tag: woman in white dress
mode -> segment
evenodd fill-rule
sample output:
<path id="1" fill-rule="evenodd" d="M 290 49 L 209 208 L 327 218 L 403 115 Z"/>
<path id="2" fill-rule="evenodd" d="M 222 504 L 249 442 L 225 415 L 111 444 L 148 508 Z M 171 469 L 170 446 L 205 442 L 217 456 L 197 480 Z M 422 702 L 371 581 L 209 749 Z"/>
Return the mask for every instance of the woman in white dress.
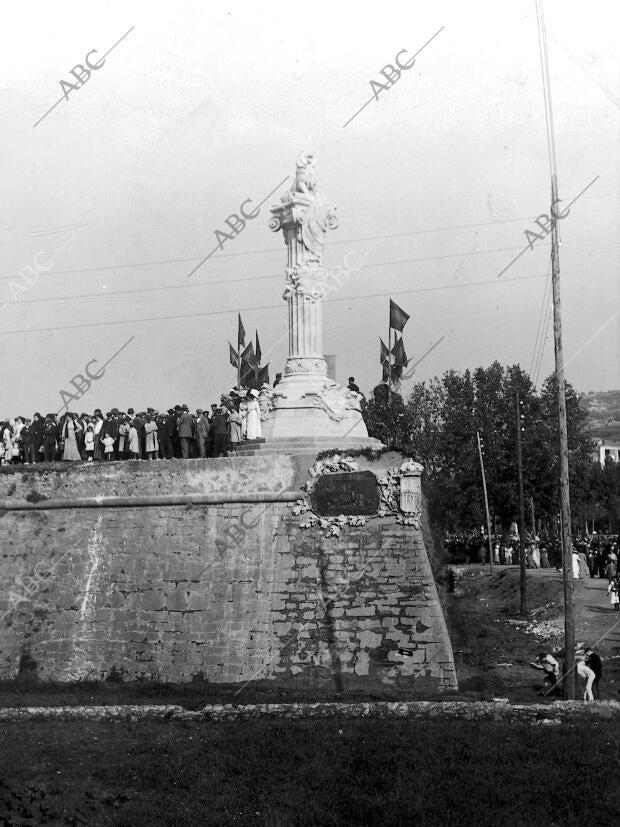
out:
<path id="1" fill-rule="evenodd" d="M 67 414 L 65 422 L 62 430 L 62 434 L 64 441 L 63 461 L 80 461 L 81 459 L 77 444 L 77 428 L 74 414 Z"/>
<path id="2" fill-rule="evenodd" d="M 260 408 L 258 400 L 259 394 L 258 390 L 252 389 L 249 393 L 247 404 L 247 439 L 252 440 L 262 438 L 262 432 L 260 414 Z"/>

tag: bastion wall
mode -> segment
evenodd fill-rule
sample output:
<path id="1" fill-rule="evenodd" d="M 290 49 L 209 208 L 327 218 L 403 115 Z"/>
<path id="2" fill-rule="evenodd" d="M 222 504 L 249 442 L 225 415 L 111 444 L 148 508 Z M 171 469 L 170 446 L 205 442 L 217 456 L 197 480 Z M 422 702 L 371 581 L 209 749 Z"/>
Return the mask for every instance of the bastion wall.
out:
<path id="1" fill-rule="evenodd" d="M 0 680 L 10 680 L 26 672 L 42 681 L 147 680 L 174 683 L 200 679 L 219 684 L 334 687 L 340 690 L 392 687 L 424 692 L 457 688 L 451 645 L 420 528 L 393 508 L 362 519 L 316 521 L 304 491 L 314 457 L 276 456 L 208 460 L 76 464 L 3 468 L 0 473 Z M 379 476 L 403 461 L 397 454 L 386 454 L 375 460 L 356 459 L 360 470 L 370 469 Z"/>

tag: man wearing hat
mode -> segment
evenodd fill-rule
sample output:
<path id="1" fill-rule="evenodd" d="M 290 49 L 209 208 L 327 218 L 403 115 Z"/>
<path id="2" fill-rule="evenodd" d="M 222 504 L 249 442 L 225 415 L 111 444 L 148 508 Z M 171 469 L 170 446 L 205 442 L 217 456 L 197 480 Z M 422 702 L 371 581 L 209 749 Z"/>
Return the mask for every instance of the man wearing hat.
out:
<path id="1" fill-rule="evenodd" d="M 214 403 L 210 405 L 211 410 L 210 413 L 207 417 L 211 427 L 210 427 L 207 439 L 206 448 L 206 457 L 214 457 L 214 440 L 215 434 L 212 426 L 214 418 L 216 415 L 218 406 Z"/>
<path id="2" fill-rule="evenodd" d="M 170 459 L 174 458 L 174 440 L 176 436 L 176 419 L 174 409 L 170 407 L 166 414 L 162 413 L 160 420 L 162 420 L 162 426 L 158 433 L 160 445 L 160 454 L 162 459 Z"/>
<path id="3" fill-rule="evenodd" d="M 184 459 L 190 458 L 191 452 L 191 447 L 194 435 L 194 422 L 192 417 L 188 410 L 187 405 L 183 405 L 180 415 L 177 420 L 178 434 L 181 446 L 181 457 Z"/>
<path id="4" fill-rule="evenodd" d="M 44 422 L 39 412 L 34 413 L 32 428 L 32 432 L 34 436 L 34 446 L 35 462 L 39 462 L 43 460 L 43 455 L 42 451 L 43 439 Z"/>
<path id="5" fill-rule="evenodd" d="M 44 424 L 43 435 L 44 461 L 47 462 L 51 462 L 55 460 L 57 442 L 58 428 L 53 414 L 48 413 Z"/>
<path id="6" fill-rule="evenodd" d="M 114 448 L 111 455 L 112 459 L 117 459 L 117 445 L 119 424 L 117 419 L 113 415 L 111 411 L 106 413 L 106 418 L 102 426 L 99 437 L 102 441 L 107 436 L 113 437 L 114 443 Z"/>
<path id="7" fill-rule="evenodd" d="M 224 457 L 228 457 L 229 437 L 229 429 L 228 414 L 223 407 L 216 406 L 216 412 L 212 419 L 211 426 L 213 433 L 213 457 L 219 457 L 221 453 Z"/>

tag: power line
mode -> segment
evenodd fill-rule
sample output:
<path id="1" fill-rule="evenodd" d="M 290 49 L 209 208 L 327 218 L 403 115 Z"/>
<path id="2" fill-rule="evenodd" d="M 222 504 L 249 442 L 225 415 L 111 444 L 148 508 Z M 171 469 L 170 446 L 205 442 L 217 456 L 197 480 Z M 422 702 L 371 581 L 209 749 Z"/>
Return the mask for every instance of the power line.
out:
<path id="1" fill-rule="evenodd" d="M 542 327 L 548 300 L 547 294 L 550 284 L 550 264 L 549 266 L 540 308 L 538 316 L 536 335 L 534 348 L 530 365 L 529 375 L 532 376 L 534 367 L 537 361 L 538 351 L 540 344 L 539 338 L 542 333 Z"/>
<path id="2" fill-rule="evenodd" d="M 133 288 L 126 290 L 107 291 L 103 293 L 95 293 L 77 294 L 55 297 L 27 299 L 19 300 L 20 304 L 31 303 L 52 302 L 87 299 L 106 299 L 112 296 L 174 290 L 184 290 L 196 287 L 209 287 L 213 285 L 238 283 L 242 282 L 275 279 L 282 279 L 282 273 L 272 275 L 267 275 L 220 279 L 186 284 L 157 286 L 144 288 Z M 392 261 L 380 262 L 373 264 L 367 264 L 349 268 L 345 267 L 341 269 L 354 271 L 378 267 L 387 267 L 395 265 L 453 258 L 464 258 L 473 255 L 509 252 L 519 248 L 495 248 L 488 250 L 473 251 L 435 256 L 429 256 Z"/>
<path id="3" fill-rule="evenodd" d="M 156 321 L 162 321 L 220 315 L 242 312 L 244 313 L 264 310 L 281 309 L 283 305 L 281 303 L 277 305 L 237 308 L 188 314 L 183 314 L 112 321 L 94 322 L 53 327 L 12 330 L 8 331 L 0 330 L 0 335 L 5 335 L 40 332 L 52 332 L 58 330 L 75 329 L 93 327 L 100 327 Z M 408 290 L 398 290 L 355 296 L 330 299 L 325 303 L 344 301 L 350 302 L 355 300 L 425 292 L 431 292 L 444 290 L 514 282 L 522 282 L 534 279 L 545 278 L 546 273 L 523 277 L 503 280 L 499 282 L 495 279 L 491 280 L 424 288 L 416 288 Z"/>
<path id="4" fill-rule="evenodd" d="M 532 220 L 530 215 L 513 219 L 498 220 L 462 225 L 458 225 L 398 233 L 392 233 L 379 236 L 360 237 L 340 240 L 330 238 L 329 246 L 370 241 L 386 238 L 398 238 L 464 229 L 500 225 Z M 119 269 L 128 269 L 169 264 L 196 262 L 202 260 L 200 256 L 157 260 L 72 269 L 68 270 L 56 270 L 46 275 L 66 275 L 105 271 Z M 212 257 L 213 261 L 223 258 L 262 254 L 277 252 L 282 252 L 282 247 L 260 249 L 218 254 Z M 8 276 L 0 276 L 0 281 L 13 279 L 17 278 L 17 274 Z M 588 196 L 586 198 L 615 197 L 615 193 L 611 193 L 604 196 Z"/>

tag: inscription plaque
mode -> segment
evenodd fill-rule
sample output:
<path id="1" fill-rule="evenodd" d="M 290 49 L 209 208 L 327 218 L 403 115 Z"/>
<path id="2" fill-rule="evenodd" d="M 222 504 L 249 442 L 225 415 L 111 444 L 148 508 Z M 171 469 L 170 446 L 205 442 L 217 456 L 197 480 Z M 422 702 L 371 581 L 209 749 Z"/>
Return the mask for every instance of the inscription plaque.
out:
<path id="1" fill-rule="evenodd" d="M 318 479 L 311 494 L 312 509 L 318 515 L 328 517 L 342 515 L 371 515 L 378 512 L 380 504 L 380 491 L 375 475 L 370 471 L 328 474 L 321 475 Z"/>

